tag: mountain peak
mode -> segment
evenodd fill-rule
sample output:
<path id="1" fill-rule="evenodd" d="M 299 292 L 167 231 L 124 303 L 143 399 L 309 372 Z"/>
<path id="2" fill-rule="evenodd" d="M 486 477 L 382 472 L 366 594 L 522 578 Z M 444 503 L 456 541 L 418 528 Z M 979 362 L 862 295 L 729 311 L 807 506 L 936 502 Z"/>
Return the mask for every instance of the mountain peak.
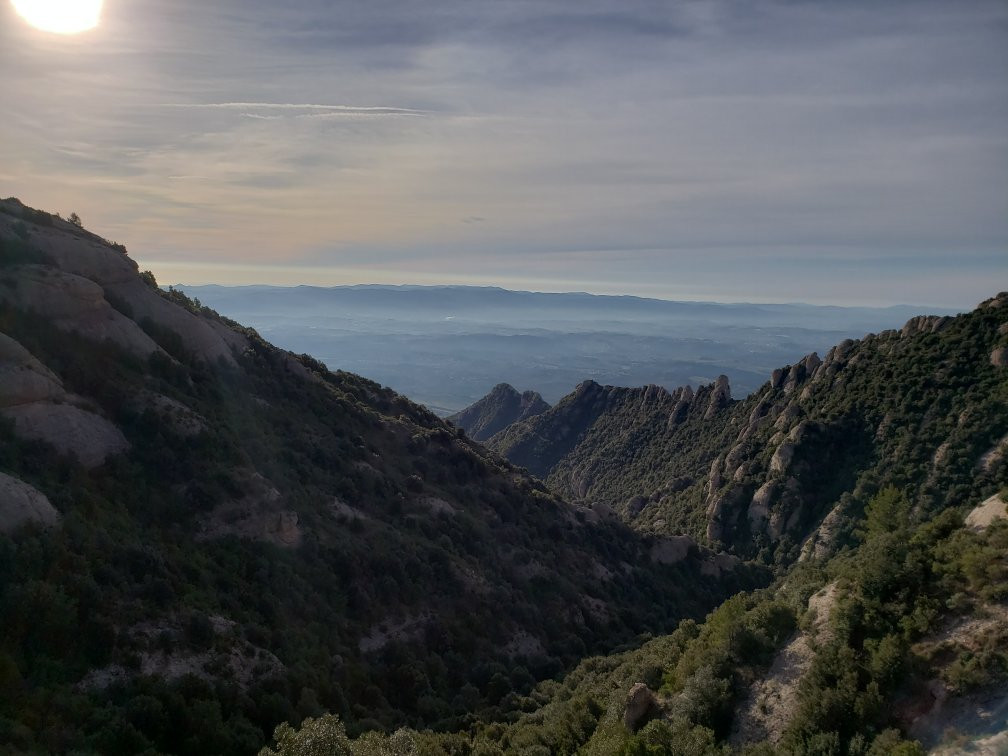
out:
<path id="1" fill-rule="evenodd" d="M 539 393 L 531 390 L 520 393 L 508 383 L 498 383 L 486 396 L 464 409 L 448 418 L 450 422 L 464 429 L 469 436 L 478 441 L 484 441 L 513 424 L 541 413 L 549 409 L 550 405 L 544 401 Z"/>

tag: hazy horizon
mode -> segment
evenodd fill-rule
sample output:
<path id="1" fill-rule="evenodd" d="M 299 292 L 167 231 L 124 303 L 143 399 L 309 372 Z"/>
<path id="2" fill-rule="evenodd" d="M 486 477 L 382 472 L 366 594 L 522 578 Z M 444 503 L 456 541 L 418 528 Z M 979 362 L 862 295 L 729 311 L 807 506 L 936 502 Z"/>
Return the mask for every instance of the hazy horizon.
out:
<path id="1" fill-rule="evenodd" d="M 305 286 L 179 286 L 182 291 L 222 314 L 257 330 L 268 341 L 297 353 L 309 353 L 332 369 L 346 370 L 373 379 L 445 415 L 471 404 L 501 382 L 537 391 L 554 403 L 586 379 L 617 386 L 663 385 L 670 391 L 687 384 L 697 388 L 727 374 L 735 397 L 744 397 L 765 383 L 773 369 L 796 362 L 815 350 L 824 355 L 835 343 L 902 326 L 927 308 L 910 305 L 881 308 L 825 306 L 794 303 L 740 303 L 688 302 L 635 297 L 595 295 L 582 292 L 540 293 L 491 287 L 407 285 Z M 931 315 L 955 312 L 934 308 Z"/>
<path id="2" fill-rule="evenodd" d="M 212 281 L 197 283 L 190 281 L 165 282 L 158 278 L 159 285 L 165 288 L 194 289 L 205 287 L 217 287 L 231 289 L 269 288 L 286 289 L 307 288 L 330 289 L 377 288 L 459 288 L 497 290 L 521 294 L 584 295 L 596 297 L 633 298 L 673 303 L 732 305 L 765 305 L 831 307 L 850 309 L 875 309 L 933 308 L 933 311 L 922 309 L 920 314 L 945 314 L 970 311 L 982 301 L 996 295 L 1000 291 L 993 291 L 981 300 L 963 305 L 946 305 L 930 302 L 904 302 L 876 303 L 800 300 L 787 301 L 767 298 L 756 298 L 744 300 L 681 298 L 674 298 L 620 291 L 594 291 L 583 289 L 524 289 L 493 283 L 482 284 L 443 282 L 422 283 L 408 282 L 365 282 L 324 284 L 306 282 L 284 284 L 266 283 L 241 283 L 235 284 Z"/>

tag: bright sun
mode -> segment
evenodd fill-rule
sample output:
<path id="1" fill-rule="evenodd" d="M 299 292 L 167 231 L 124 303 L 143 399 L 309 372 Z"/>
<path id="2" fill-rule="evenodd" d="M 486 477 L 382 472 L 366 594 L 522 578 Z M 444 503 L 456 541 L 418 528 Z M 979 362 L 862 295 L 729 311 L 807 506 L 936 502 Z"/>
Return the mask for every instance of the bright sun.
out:
<path id="1" fill-rule="evenodd" d="M 75 34 L 94 28 L 98 24 L 103 3 L 103 0 L 12 0 L 13 5 L 18 13 L 31 25 L 44 31 L 62 34 Z"/>

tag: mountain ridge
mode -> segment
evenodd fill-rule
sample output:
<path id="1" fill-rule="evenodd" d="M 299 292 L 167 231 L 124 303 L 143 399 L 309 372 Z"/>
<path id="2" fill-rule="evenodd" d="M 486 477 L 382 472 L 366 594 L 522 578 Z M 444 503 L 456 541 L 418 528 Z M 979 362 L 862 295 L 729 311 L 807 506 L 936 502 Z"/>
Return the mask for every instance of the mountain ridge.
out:
<path id="1" fill-rule="evenodd" d="M 721 543 L 753 557 L 755 550 L 743 546 L 752 535 L 745 518 L 757 529 L 766 528 L 772 552 L 787 530 L 803 541 L 810 533 L 796 518 L 806 517 L 809 505 L 838 508 L 840 493 L 854 494 L 859 478 L 892 465 L 881 458 L 883 447 L 898 455 L 911 451 L 897 442 L 899 416 L 916 423 L 905 402 L 906 394 L 925 396 L 953 420 L 936 420 L 934 410 L 925 416 L 933 429 L 930 456 L 940 460 L 939 447 L 945 441 L 970 444 L 970 453 L 994 449 L 1008 427 L 989 427 L 981 411 L 963 415 L 952 407 L 989 406 L 988 417 L 1003 418 L 1007 409 L 998 387 L 1000 343 L 1005 339 L 996 322 L 1006 295 L 1001 294 L 960 317 L 915 316 L 901 328 L 841 342 L 820 359 L 816 353 L 772 373 L 770 380 L 745 400 L 731 401 L 726 382 L 670 392 L 658 387 L 629 389 L 584 383 L 548 411 L 504 429 L 486 442 L 490 447 L 547 481 L 554 489 L 575 500 L 594 500 L 613 508 L 638 527 L 693 535 L 707 544 Z M 812 456 L 837 453 L 854 467 L 813 481 L 807 468 Z M 867 414 L 842 398 L 863 388 L 874 392 L 879 406 Z M 935 463 L 921 481 L 933 489 L 940 486 L 945 469 Z M 929 455 L 914 451 L 915 464 L 927 463 Z M 929 371 L 944 377 L 944 382 L 931 380 Z M 850 447 L 840 455 L 835 442 Z M 956 391 L 972 393 L 967 400 Z M 649 479 L 650 491 L 640 484 Z"/>

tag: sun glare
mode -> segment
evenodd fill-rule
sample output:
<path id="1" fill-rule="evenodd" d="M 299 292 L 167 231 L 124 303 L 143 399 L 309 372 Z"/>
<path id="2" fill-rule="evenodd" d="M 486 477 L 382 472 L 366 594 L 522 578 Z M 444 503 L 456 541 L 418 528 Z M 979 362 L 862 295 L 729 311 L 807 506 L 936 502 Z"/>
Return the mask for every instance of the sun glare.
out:
<path id="1" fill-rule="evenodd" d="M 61 34 L 74 34 L 86 31 L 95 27 L 99 21 L 103 0 L 12 0 L 15 10 L 31 25 L 43 31 Z"/>

